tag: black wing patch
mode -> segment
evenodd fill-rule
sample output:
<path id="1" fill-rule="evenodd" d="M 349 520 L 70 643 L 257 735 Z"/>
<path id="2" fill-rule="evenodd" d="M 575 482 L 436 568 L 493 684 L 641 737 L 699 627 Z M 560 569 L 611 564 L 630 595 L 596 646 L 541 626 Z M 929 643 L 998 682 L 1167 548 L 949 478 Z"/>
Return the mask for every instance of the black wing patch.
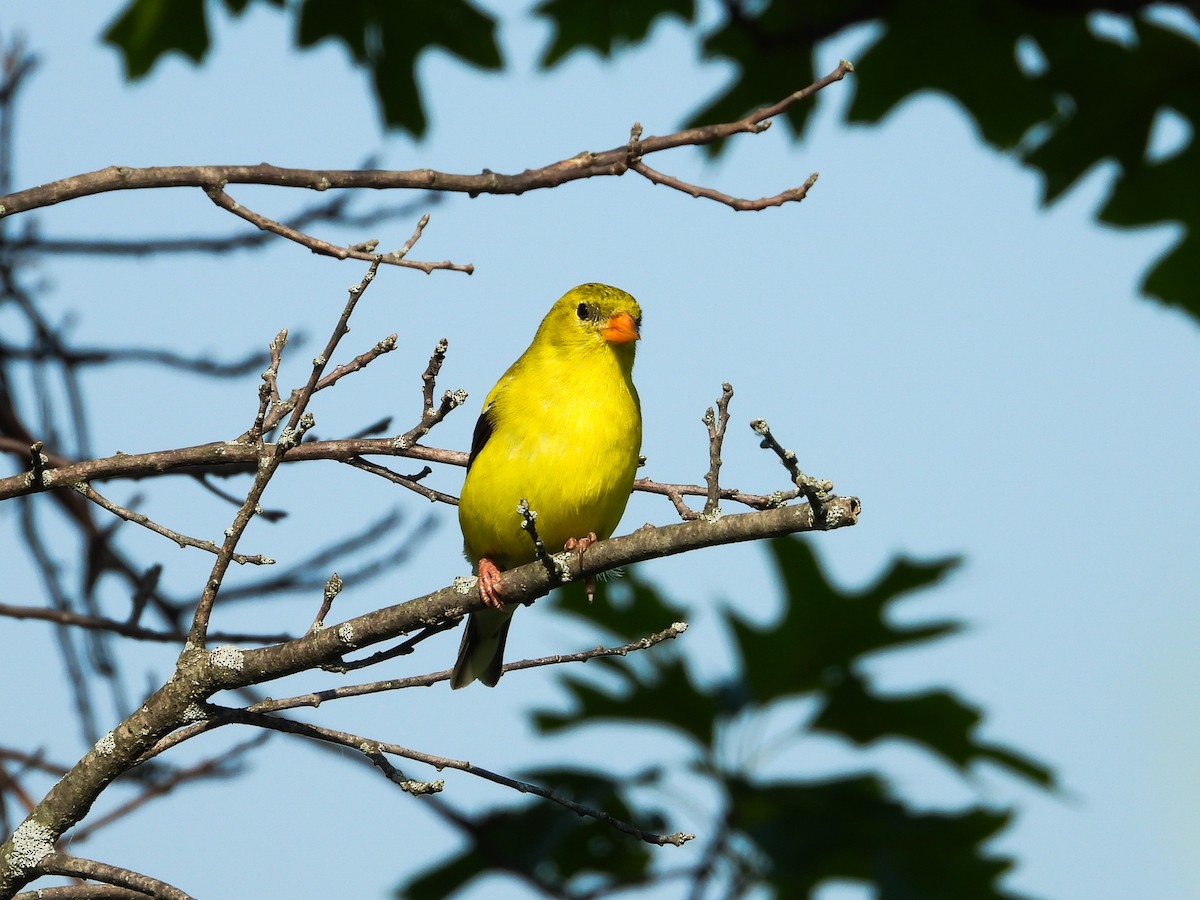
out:
<path id="1" fill-rule="evenodd" d="M 479 415 L 474 431 L 467 467 L 468 471 L 476 458 L 494 432 L 494 425 L 491 417 L 494 404 Z"/>

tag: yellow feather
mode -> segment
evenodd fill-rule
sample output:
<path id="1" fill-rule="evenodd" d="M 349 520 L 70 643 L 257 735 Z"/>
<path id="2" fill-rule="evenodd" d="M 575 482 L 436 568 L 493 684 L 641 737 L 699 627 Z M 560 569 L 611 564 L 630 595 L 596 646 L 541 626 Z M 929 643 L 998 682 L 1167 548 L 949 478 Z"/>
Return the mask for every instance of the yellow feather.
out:
<path id="1" fill-rule="evenodd" d="M 548 550 L 558 552 L 568 540 L 594 532 L 601 539 L 611 536 L 625 509 L 638 463 L 641 441 L 640 403 L 631 378 L 641 309 L 631 295 L 608 285 L 584 284 L 566 293 L 548 312 L 528 349 L 504 374 L 486 398 L 476 439 L 487 438 L 475 449 L 460 498 L 459 517 L 467 557 L 476 565 L 485 557 L 504 570 L 537 558 L 531 538 L 522 528 L 516 504 L 524 497 L 537 514 L 536 527 Z M 470 617 L 451 685 L 458 688 L 477 678 L 491 685 L 497 680 L 511 608 Z"/>

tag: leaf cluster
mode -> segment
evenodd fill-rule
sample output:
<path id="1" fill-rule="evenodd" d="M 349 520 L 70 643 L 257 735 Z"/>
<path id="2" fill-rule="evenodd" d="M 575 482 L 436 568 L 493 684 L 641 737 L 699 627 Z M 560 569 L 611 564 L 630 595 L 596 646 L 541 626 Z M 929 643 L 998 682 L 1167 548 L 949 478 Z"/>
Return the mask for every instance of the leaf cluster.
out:
<path id="1" fill-rule="evenodd" d="M 882 651 L 919 645 L 956 632 L 957 623 L 942 621 L 900 626 L 890 621 L 893 605 L 913 592 L 933 586 L 953 568 L 956 561 L 896 562 L 870 589 L 846 593 L 827 580 L 807 542 L 787 537 L 768 543 L 786 605 L 780 621 L 758 628 L 729 611 L 720 613 L 738 659 L 732 675 L 706 684 L 692 677 L 676 641 L 633 660 L 593 659 L 588 669 L 604 668 L 601 680 L 574 673 L 561 678 L 570 699 L 568 710 L 535 712 L 534 723 L 543 734 L 554 734 L 598 724 L 618 724 L 682 738 L 691 751 L 687 775 L 703 780 L 705 793 L 719 798 L 719 810 L 701 832 L 703 851 L 679 850 L 696 864 L 668 876 L 693 881 L 693 896 L 737 896 L 753 888 L 769 888 L 777 896 L 804 897 L 830 879 L 854 879 L 874 885 L 880 897 L 1008 897 L 998 883 L 1012 862 L 984 848 L 1011 820 L 1011 811 L 977 807 L 948 811 L 920 809 L 893 794 L 883 773 L 868 771 L 833 777 L 763 775 L 764 764 L 799 762 L 806 739 L 819 734 L 859 747 L 886 741 L 905 741 L 965 775 L 978 762 L 990 762 L 1044 789 L 1053 787 L 1053 774 L 1038 762 L 979 738 L 980 712 L 955 694 L 941 689 L 903 695 L 883 693 L 872 682 L 865 663 Z M 653 866 L 663 853 L 549 804 L 535 803 L 491 811 L 467 821 L 465 849 L 404 886 L 400 895 L 418 900 L 449 896 L 483 873 L 508 872 L 554 896 L 591 897 L 648 883 L 667 876 Z M 639 821 L 662 820 L 660 810 L 643 808 L 646 796 L 669 791 L 676 773 L 654 769 L 632 777 L 563 768 L 534 774 L 535 781 L 563 786 L 572 798 Z M 581 616 L 626 641 L 660 630 L 681 617 L 681 608 L 644 580 L 628 578 L 611 601 L 572 605 L 561 614 Z M 747 750 L 747 735 L 763 737 L 765 717 L 787 703 L 812 707 L 809 718 Z"/>

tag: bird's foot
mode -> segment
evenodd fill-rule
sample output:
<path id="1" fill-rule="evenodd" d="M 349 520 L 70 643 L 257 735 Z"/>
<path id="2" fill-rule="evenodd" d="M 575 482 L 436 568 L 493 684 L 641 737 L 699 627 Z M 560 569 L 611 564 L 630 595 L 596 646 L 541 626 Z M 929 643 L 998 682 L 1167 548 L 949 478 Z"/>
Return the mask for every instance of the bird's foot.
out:
<path id="1" fill-rule="evenodd" d="M 577 551 L 581 558 L 585 551 L 599 540 L 595 532 L 590 532 L 587 536 L 576 538 L 573 537 L 568 539 L 564 546 L 564 551 Z"/>
<path id="2" fill-rule="evenodd" d="M 481 558 L 478 564 L 478 588 L 480 596 L 486 606 L 493 609 L 502 609 L 504 604 L 499 595 L 500 577 L 501 571 L 491 559 Z"/>
<path id="3" fill-rule="evenodd" d="M 595 532 L 590 532 L 587 536 L 576 538 L 569 538 L 564 546 L 564 550 L 568 552 L 574 551 L 578 553 L 581 560 L 584 553 L 589 547 L 598 542 L 598 538 Z M 585 593 L 589 603 L 593 602 L 595 591 L 595 575 L 586 575 L 584 581 Z"/>

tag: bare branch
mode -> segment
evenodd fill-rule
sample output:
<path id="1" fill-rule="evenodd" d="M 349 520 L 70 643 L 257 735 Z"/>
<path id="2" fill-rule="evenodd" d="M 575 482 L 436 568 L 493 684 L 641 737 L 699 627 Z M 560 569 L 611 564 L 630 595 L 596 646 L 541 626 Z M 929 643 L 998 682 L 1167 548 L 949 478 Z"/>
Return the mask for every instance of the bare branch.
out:
<path id="1" fill-rule="evenodd" d="M 370 262 L 377 260 L 382 263 L 418 269 L 428 274 L 435 270 L 447 270 L 473 274 L 473 266 L 454 263 L 450 261 L 432 262 L 419 262 L 405 259 L 404 254 L 411 246 L 411 242 L 400 250 L 382 254 L 358 247 L 340 247 L 312 236 L 255 212 L 235 201 L 221 187 L 207 186 L 204 191 L 216 205 L 253 224 L 260 229 L 283 237 L 308 248 L 314 253 L 342 260 L 350 258 Z"/>
<path id="2" fill-rule="evenodd" d="M 569 809 L 579 815 L 594 818 L 624 833 L 650 844 L 680 846 L 696 836 L 679 832 L 669 835 L 661 835 L 638 828 L 603 812 L 573 801 L 541 786 L 506 776 L 465 761 L 425 753 L 392 743 L 376 741 L 352 734 L 268 715 L 240 710 L 225 709 L 219 711 L 233 721 L 298 735 L 359 750 L 368 755 L 386 753 L 426 764 L 441 770 L 451 768 L 525 793 L 534 794 Z"/>
<path id="3" fill-rule="evenodd" d="M 74 884 L 65 886 L 42 888 L 34 891 L 24 892 L 15 895 L 14 900 L 145 900 L 147 894 L 127 888 L 104 884 Z"/>
<path id="4" fill-rule="evenodd" d="M 0 760 L 8 760 L 18 763 L 23 769 L 34 770 L 56 777 L 60 777 L 70 768 L 65 765 L 47 761 L 41 751 L 32 754 L 6 747 L 0 746 Z"/>
<path id="5" fill-rule="evenodd" d="M 30 232 L 6 242 L 13 251 L 52 255 L 131 256 L 138 257 L 171 253 L 220 254 L 256 248 L 272 240 L 272 234 L 264 231 L 249 233 L 241 231 L 226 236 L 169 238 L 149 237 L 120 240 L 108 240 L 65 237 L 44 237 Z M 420 207 L 436 206 L 444 197 L 436 193 L 428 193 L 408 204 L 383 206 L 361 213 L 351 213 L 346 210 L 350 197 L 345 195 L 311 206 L 282 223 L 287 227 L 301 232 L 313 224 L 327 222 L 354 228 L 372 227 L 389 220 L 413 217 Z"/>
<path id="6" fill-rule="evenodd" d="M 214 554 L 219 552 L 217 545 L 210 540 L 201 540 L 184 535 L 152 520 L 143 514 L 135 512 L 104 497 L 85 482 L 78 482 L 73 486 L 76 491 L 89 500 L 123 520 L 140 525 L 155 533 L 168 538 L 182 548 L 189 547 L 201 549 Z M 251 555 L 232 553 L 231 560 L 239 564 L 273 565 L 275 561 L 263 555 Z"/>
<path id="7" fill-rule="evenodd" d="M 421 419 L 418 424 L 404 434 L 396 438 L 396 445 L 402 449 L 413 446 L 452 411 L 466 402 L 468 395 L 465 390 L 445 391 L 438 406 L 434 407 L 434 395 L 436 387 L 436 379 L 442 367 L 448 347 L 448 341 L 443 337 L 438 343 L 422 376 L 423 388 L 422 392 L 423 400 Z"/>
<path id="8" fill-rule="evenodd" d="M 116 166 L 55 181 L 0 197 L 0 216 L 10 216 L 85 196 L 113 191 L 171 187 L 197 187 L 220 196 L 227 184 L 260 184 L 320 191 L 356 188 L 385 189 L 416 189 L 469 194 L 521 194 L 595 176 L 620 176 L 647 155 L 683 146 L 704 146 L 740 133 L 761 133 L 772 118 L 854 71 L 851 64 L 843 60 L 836 69 L 803 89 L 735 121 L 692 128 L 662 136 L 653 136 L 629 142 L 603 152 L 588 152 L 509 176 L 488 170 L 476 175 L 444 173 L 428 169 L 401 171 L 375 170 L 320 170 L 283 168 L 267 164 L 244 166 L 175 166 L 140 168 Z M 334 256 L 346 248 L 332 248 Z"/>
<path id="9" fill-rule="evenodd" d="M 458 499 L 452 495 L 444 493 L 420 484 L 420 480 L 433 472 L 427 465 L 416 475 L 407 476 L 397 473 L 381 465 L 356 457 L 344 461 L 346 464 L 378 476 L 404 487 L 424 497 L 432 502 L 441 502 L 455 507 L 458 503 Z"/>
<path id="10" fill-rule="evenodd" d="M 766 421 L 762 419 L 755 419 L 750 423 L 753 430 L 762 437 L 761 448 L 771 449 L 778 457 L 787 470 L 798 490 L 803 494 L 819 515 L 822 508 L 832 495 L 833 485 L 831 481 L 816 479 L 808 476 L 799 469 L 795 452 L 782 447 L 772 434 Z"/>
<path id="11" fill-rule="evenodd" d="M 716 190 L 688 183 L 655 170 L 639 160 L 630 164 L 630 168 L 643 176 L 653 183 L 677 190 L 696 198 L 708 199 L 728 206 L 737 211 L 757 211 L 791 202 L 798 202 L 804 199 L 809 191 L 817 182 L 820 173 L 812 173 L 801 186 L 789 189 L 774 195 L 753 200 L 737 198 Z"/>
<path id="12" fill-rule="evenodd" d="M 717 400 L 715 417 L 712 406 L 707 409 L 702 419 L 708 431 L 709 443 L 710 466 L 705 478 L 707 486 L 707 497 L 703 513 L 704 517 L 711 518 L 720 514 L 719 502 L 720 498 L 719 473 L 722 464 L 721 451 L 729 419 L 728 407 L 733 394 L 733 387 L 726 381 L 722 386 L 722 396 Z"/>
<path id="13" fill-rule="evenodd" d="M 324 627 L 324 621 L 331 609 L 334 600 L 343 588 L 343 581 L 335 571 L 328 580 L 322 593 L 322 601 L 317 614 L 309 630 L 309 634 Z"/>
<path id="14" fill-rule="evenodd" d="M 686 521 L 699 518 L 700 514 L 686 506 L 681 499 L 685 496 L 708 497 L 708 487 L 695 485 L 656 482 L 648 478 L 642 478 L 634 482 L 634 490 L 668 497 L 675 506 L 682 519 Z M 720 499 L 733 501 L 754 509 L 760 510 L 777 508 L 801 496 L 799 490 L 779 491 L 766 495 L 749 494 L 730 488 L 722 488 L 717 492 Z"/>
<path id="15" fill-rule="evenodd" d="M 37 871 L 43 874 L 58 875 L 89 879 L 139 892 L 144 896 L 169 900 L 194 900 L 188 894 L 165 882 L 122 868 L 53 851 L 36 865 Z"/>
<path id="16" fill-rule="evenodd" d="M 149 363 L 187 371 L 206 376 L 219 377 L 237 377 L 251 372 L 264 361 L 260 353 L 252 353 L 232 362 L 221 362 L 205 357 L 186 356 L 170 350 L 139 347 L 48 347 L 40 343 L 27 347 L 17 346 L 0 341 L 0 355 L 14 359 L 35 362 L 56 361 L 68 366 L 102 365 L 136 363 Z"/>
<path id="17" fill-rule="evenodd" d="M 186 634 L 180 631 L 157 631 L 119 620 L 75 613 L 64 609 L 50 609 L 42 607 L 22 606 L 0 603 L 0 617 L 44 621 L 66 626 L 108 632 L 133 639 L 166 643 L 182 643 L 186 638 Z M 253 634 L 232 632 L 213 632 L 210 636 L 211 640 L 229 643 L 273 644 L 293 639 L 290 635 L 278 633 Z"/>

